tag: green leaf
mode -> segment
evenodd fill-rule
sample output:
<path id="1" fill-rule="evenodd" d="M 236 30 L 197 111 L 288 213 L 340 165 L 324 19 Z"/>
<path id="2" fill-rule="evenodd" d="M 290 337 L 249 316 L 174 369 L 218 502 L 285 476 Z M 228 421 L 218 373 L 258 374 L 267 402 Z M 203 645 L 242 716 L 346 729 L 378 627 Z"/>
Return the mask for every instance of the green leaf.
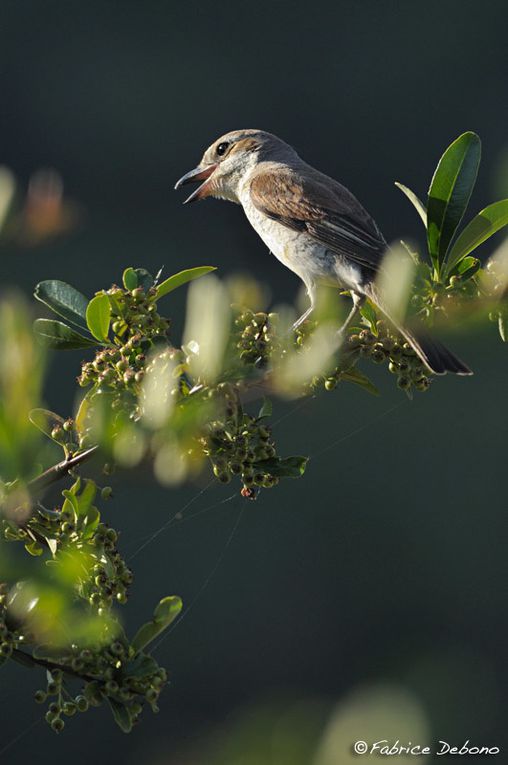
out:
<path id="1" fill-rule="evenodd" d="M 78 511 L 78 506 L 76 497 L 71 490 L 64 490 L 62 493 L 65 498 L 62 508 L 63 513 L 72 513 L 75 521 L 77 519 Z"/>
<path id="2" fill-rule="evenodd" d="M 269 417 L 272 415 L 272 411 L 273 409 L 271 400 L 264 396 L 263 402 L 258 414 L 258 419 Z"/>
<path id="3" fill-rule="evenodd" d="M 138 286 L 138 278 L 135 269 L 131 267 L 124 269 L 122 280 L 125 288 L 130 291 L 134 289 Z"/>
<path id="4" fill-rule="evenodd" d="M 508 199 L 505 199 L 488 206 L 478 213 L 463 230 L 456 240 L 450 251 L 448 259 L 448 270 L 450 271 L 459 261 L 470 253 L 495 233 L 508 224 Z"/>
<path id="5" fill-rule="evenodd" d="M 398 182 L 395 182 L 395 186 L 401 190 L 410 201 L 413 205 L 417 211 L 426 229 L 427 227 L 427 210 L 424 204 L 414 192 L 410 189 L 404 185 Z"/>
<path id="6" fill-rule="evenodd" d="M 169 277 L 158 286 L 156 298 L 157 300 L 184 284 L 216 270 L 216 267 L 204 266 L 184 270 Z"/>
<path id="7" fill-rule="evenodd" d="M 141 678 L 154 674 L 158 670 L 158 665 L 153 657 L 144 653 L 138 653 L 132 660 L 125 665 L 124 669 L 125 675 Z"/>
<path id="8" fill-rule="evenodd" d="M 48 347 L 60 350 L 71 350 L 95 347 L 96 343 L 91 338 L 83 336 L 62 322 L 54 320 L 44 319 L 36 319 L 34 323 L 34 331 L 38 338 Z"/>
<path id="9" fill-rule="evenodd" d="M 96 339 L 102 342 L 107 340 L 111 315 L 111 305 L 107 295 L 103 293 L 95 296 L 88 304 L 86 311 L 86 319 L 89 330 Z"/>
<path id="10" fill-rule="evenodd" d="M 146 293 L 153 285 L 154 281 L 153 277 L 145 268 L 136 268 L 135 271 L 137 278 L 137 282 L 138 286 L 142 287 Z"/>
<path id="11" fill-rule="evenodd" d="M 401 245 L 402 245 L 412 260 L 415 266 L 419 267 L 421 264 L 420 258 L 417 251 L 413 250 L 411 246 L 406 242 L 404 240 L 400 240 Z"/>
<path id="12" fill-rule="evenodd" d="M 75 422 L 76 428 L 79 434 L 84 433 L 88 424 L 88 419 L 92 410 L 92 400 L 97 391 L 98 385 L 94 385 L 85 395 L 80 402 L 75 418 Z"/>
<path id="13" fill-rule="evenodd" d="M 132 646 L 137 653 L 142 650 L 173 622 L 180 612 L 182 608 L 182 600 L 177 596 L 168 596 L 160 601 L 154 612 L 153 619 L 141 626 L 132 641 Z"/>
<path id="14" fill-rule="evenodd" d="M 360 312 L 363 317 L 367 322 L 370 327 L 371 331 L 377 336 L 378 332 L 377 327 L 377 313 L 375 309 L 370 301 L 366 300 L 360 308 Z"/>
<path id="15" fill-rule="evenodd" d="M 58 541 L 57 539 L 44 536 L 45 539 L 49 549 L 53 557 L 55 557 L 58 547 Z"/>
<path id="16" fill-rule="evenodd" d="M 498 316 L 498 327 L 500 336 L 503 342 L 508 342 L 508 312 L 501 311 Z"/>
<path id="17" fill-rule="evenodd" d="M 474 132 L 467 132 L 458 137 L 442 155 L 433 177 L 429 191 L 427 209 L 428 246 L 431 259 L 438 273 L 442 264 L 445 260 L 450 243 L 467 207 L 476 180 L 481 154 L 481 143 L 479 138 Z"/>
<path id="18" fill-rule="evenodd" d="M 379 391 L 377 388 L 366 375 L 356 368 L 352 368 L 341 373 L 341 380 L 353 383 L 357 385 L 373 395 L 379 396 Z"/>
<path id="19" fill-rule="evenodd" d="M 304 474 L 308 461 L 308 457 L 296 455 L 288 458 L 280 458 L 276 457 L 254 462 L 255 468 L 269 473 L 274 476 L 281 477 L 291 477 L 295 478 L 300 477 Z"/>
<path id="20" fill-rule="evenodd" d="M 47 436 L 51 439 L 51 433 L 56 424 L 63 425 L 64 419 L 57 414 L 49 410 L 41 408 L 34 408 L 29 413 L 29 419 L 31 423 Z"/>
<path id="21" fill-rule="evenodd" d="M 81 328 L 86 329 L 86 309 L 88 302 L 87 298 L 73 287 L 63 281 L 55 280 L 47 280 L 39 283 L 36 287 L 34 293 L 35 298 L 43 303 L 58 315 Z"/>
<path id="22" fill-rule="evenodd" d="M 26 544 L 25 543 L 25 548 L 29 554 L 36 557 L 40 556 L 43 552 L 43 547 L 35 540 L 31 542 Z"/>
<path id="23" fill-rule="evenodd" d="M 116 723 L 124 733 L 129 733 L 132 728 L 132 721 L 129 709 L 126 705 L 108 696 L 107 699 Z"/>
<path id="24" fill-rule="evenodd" d="M 96 506 L 91 506 L 88 510 L 85 516 L 82 521 L 83 533 L 83 539 L 88 539 L 93 535 L 97 528 L 99 524 L 101 516 Z"/>
<path id="25" fill-rule="evenodd" d="M 449 273 L 449 275 L 459 275 L 462 281 L 466 281 L 474 276 L 479 270 L 481 265 L 480 260 L 471 256 L 466 256 L 456 264 L 456 265 Z"/>
<path id="26" fill-rule="evenodd" d="M 77 514 L 79 517 L 83 517 L 87 516 L 91 508 L 97 492 L 97 486 L 93 480 L 89 479 L 85 479 L 85 486 L 80 494 L 76 494 L 77 508 Z"/>

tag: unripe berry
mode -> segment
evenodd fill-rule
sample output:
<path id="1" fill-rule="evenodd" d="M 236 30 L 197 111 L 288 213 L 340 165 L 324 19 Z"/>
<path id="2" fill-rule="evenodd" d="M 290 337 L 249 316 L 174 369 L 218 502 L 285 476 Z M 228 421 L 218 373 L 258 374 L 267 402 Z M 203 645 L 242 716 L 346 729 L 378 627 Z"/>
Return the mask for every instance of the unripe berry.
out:
<path id="1" fill-rule="evenodd" d="M 57 717 L 51 723 L 51 727 L 54 732 L 58 734 L 58 733 L 62 732 L 65 726 L 64 722 L 61 718 Z"/>
<path id="2" fill-rule="evenodd" d="M 402 390 L 408 390 L 411 386 L 411 381 L 409 377 L 402 375 L 398 378 L 397 383 L 398 387 Z"/>
<path id="3" fill-rule="evenodd" d="M 85 712 L 87 711 L 89 707 L 89 703 L 87 699 L 84 695 L 77 695 L 74 701 L 79 712 Z"/>
<path id="4" fill-rule="evenodd" d="M 59 424 L 52 429 L 51 434 L 51 438 L 57 442 L 62 442 L 64 437 L 64 433 L 62 428 Z"/>

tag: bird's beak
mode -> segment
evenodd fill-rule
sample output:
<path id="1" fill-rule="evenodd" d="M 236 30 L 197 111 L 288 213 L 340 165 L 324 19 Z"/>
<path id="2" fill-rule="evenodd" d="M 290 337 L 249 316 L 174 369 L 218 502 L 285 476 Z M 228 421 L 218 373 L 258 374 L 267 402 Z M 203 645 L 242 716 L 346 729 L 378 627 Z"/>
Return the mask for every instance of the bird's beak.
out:
<path id="1" fill-rule="evenodd" d="M 207 196 L 207 190 L 208 182 L 218 165 L 219 164 L 215 163 L 204 167 L 199 166 L 182 176 L 175 185 L 175 190 L 186 184 L 199 182 L 203 181 L 199 187 L 185 200 L 183 204 L 198 200 Z"/>

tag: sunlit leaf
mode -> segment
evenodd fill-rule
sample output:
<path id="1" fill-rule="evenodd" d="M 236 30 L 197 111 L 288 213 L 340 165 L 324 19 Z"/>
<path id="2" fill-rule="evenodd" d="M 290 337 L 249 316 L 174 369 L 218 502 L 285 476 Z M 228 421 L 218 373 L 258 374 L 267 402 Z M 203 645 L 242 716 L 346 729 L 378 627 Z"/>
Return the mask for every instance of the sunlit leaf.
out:
<path id="1" fill-rule="evenodd" d="M 447 265 L 449 273 L 457 263 L 502 228 L 508 224 L 508 198 L 490 205 L 485 208 L 473 218 L 460 234 L 453 245 L 448 256 Z"/>
<path id="2" fill-rule="evenodd" d="M 353 368 L 341 373 L 340 379 L 357 385 L 373 395 L 379 395 L 379 391 L 377 388 L 366 375 L 356 368 Z"/>
<path id="3" fill-rule="evenodd" d="M 142 650 L 173 622 L 180 612 L 183 604 L 181 598 L 177 596 L 168 596 L 160 601 L 155 610 L 153 618 L 151 621 L 141 626 L 132 641 L 132 646 L 137 652 Z"/>
<path id="4" fill-rule="evenodd" d="M 47 436 L 51 438 L 52 431 L 56 424 L 63 425 L 64 419 L 59 415 L 49 410 L 41 408 L 34 408 L 29 413 L 29 419 L 31 423 Z"/>
<path id="5" fill-rule="evenodd" d="M 360 313 L 367 322 L 372 332 L 376 335 L 378 334 L 377 327 L 377 322 L 378 316 L 375 309 L 372 304 L 369 300 L 365 300 L 363 304 L 360 309 Z"/>
<path id="6" fill-rule="evenodd" d="M 479 138 L 474 132 L 466 132 L 454 141 L 443 154 L 435 171 L 429 191 L 427 209 L 428 235 L 428 245 L 431 258 L 438 270 L 445 259 L 450 243 L 467 207 L 476 180 L 481 154 L 481 143 Z"/>
<path id="7" fill-rule="evenodd" d="M 34 331 L 38 338 L 48 347 L 60 350 L 71 350 L 95 347 L 96 343 L 91 339 L 80 334 L 62 322 L 56 320 L 42 319 L 36 319 L 34 323 Z"/>
<path id="8" fill-rule="evenodd" d="M 83 536 L 84 539 L 89 539 L 93 535 L 99 524 L 101 516 L 99 511 L 95 506 L 91 506 L 87 511 L 85 515 L 82 520 Z"/>
<path id="9" fill-rule="evenodd" d="M 169 277 L 158 286 L 156 298 L 157 300 L 164 296 L 175 289 L 212 271 L 216 270 L 216 267 L 204 266 L 184 270 Z"/>
<path id="10" fill-rule="evenodd" d="M 134 289 L 138 286 L 138 279 L 135 268 L 129 267 L 124 270 L 122 279 L 125 289 L 130 290 L 130 291 Z"/>
<path id="11" fill-rule="evenodd" d="M 39 283 L 36 287 L 34 293 L 35 298 L 42 302 L 58 315 L 83 329 L 87 328 L 86 319 L 86 310 L 88 303 L 88 299 L 81 293 L 69 284 L 59 280 L 46 280 Z"/>
<path id="12" fill-rule="evenodd" d="M 81 400 L 75 418 L 75 425 L 78 433 L 83 433 L 86 429 L 87 424 L 91 413 L 92 400 L 97 390 L 97 386 L 92 386 Z"/>
<path id="13" fill-rule="evenodd" d="M 466 256 L 460 260 L 450 274 L 455 274 L 460 276 L 462 281 L 466 281 L 474 276 L 479 270 L 481 266 L 480 260 L 471 256 Z"/>
<path id="14" fill-rule="evenodd" d="M 43 550 L 42 546 L 35 540 L 31 542 L 26 544 L 25 543 L 25 548 L 30 555 L 38 557 L 43 554 Z"/>
<path id="15" fill-rule="evenodd" d="M 424 204 L 413 191 L 404 185 L 398 182 L 395 182 L 396 187 L 400 189 L 405 195 L 409 199 L 416 209 L 425 227 L 427 227 L 427 210 Z"/>
<path id="16" fill-rule="evenodd" d="M 498 327 L 500 336 L 503 342 L 508 342 L 508 312 L 501 311 L 498 316 Z"/>
<path id="17" fill-rule="evenodd" d="M 78 517 L 85 517 L 91 508 L 97 492 L 97 486 L 93 480 L 89 479 L 85 479 L 84 484 L 85 484 L 83 490 L 78 495 L 76 492 L 77 511 Z"/>
<path id="18" fill-rule="evenodd" d="M 88 304 L 86 311 L 86 320 L 89 330 L 96 339 L 102 342 L 107 340 L 112 311 L 110 302 L 107 295 L 103 293 L 95 296 Z"/>

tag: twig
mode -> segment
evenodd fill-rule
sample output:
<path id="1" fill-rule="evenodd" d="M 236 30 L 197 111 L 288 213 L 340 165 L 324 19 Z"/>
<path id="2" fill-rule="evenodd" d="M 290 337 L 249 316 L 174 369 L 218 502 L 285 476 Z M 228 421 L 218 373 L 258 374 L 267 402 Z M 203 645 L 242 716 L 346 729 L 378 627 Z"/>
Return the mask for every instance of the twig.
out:
<path id="1" fill-rule="evenodd" d="M 58 669 L 71 676 L 88 682 L 95 680 L 96 678 L 86 674 L 81 674 L 75 671 L 70 667 L 66 666 L 40 658 L 37 658 L 19 649 L 15 648 L 12 653 L 11 658 L 24 666 L 33 666 L 35 665 L 50 671 Z"/>
<path id="2" fill-rule="evenodd" d="M 98 451 L 98 445 L 94 445 L 86 450 L 75 455 L 68 459 L 66 459 L 51 467 L 28 483 L 28 488 L 33 492 L 37 492 L 42 490 L 52 484 L 58 481 L 67 475 L 69 471 L 86 461 L 94 454 Z"/>

